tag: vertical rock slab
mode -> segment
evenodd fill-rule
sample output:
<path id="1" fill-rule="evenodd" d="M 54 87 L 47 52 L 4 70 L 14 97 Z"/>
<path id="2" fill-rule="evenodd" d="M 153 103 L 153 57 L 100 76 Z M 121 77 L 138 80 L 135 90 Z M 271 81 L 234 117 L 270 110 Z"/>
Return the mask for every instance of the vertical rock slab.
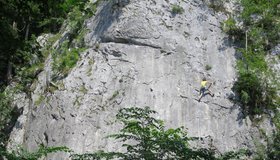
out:
<path id="1" fill-rule="evenodd" d="M 226 36 L 221 32 L 220 23 L 226 16 L 219 12 L 215 14 L 201 1 L 179 1 L 175 0 L 165 1 L 140 1 L 132 0 L 123 7 L 116 6 L 113 2 L 103 2 L 95 16 L 87 22 L 87 26 L 90 32 L 85 38 L 88 49 L 82 54 L 77 65 L 65 79 L 58 81 L 59 89 L 51 93 L 41 92 L 44 84 L 40 82 L 47 73 L 43 71 L 39 76 L 39 82 L 33 96 L 33 104 L 29 111 L 28 126 L 25 130 L 24 144 L 28 149 L 33 150 L 41 143 L 50 146 L 67 146 L 77 153 L 82 153 L 101 149 L 106 150 L 122 150 L 116 142 L 102 138 L 107 135 L 115 132 L 120 128 L 119 124 L 114 124 L 115 116 L 118 110 L 123 107 L 138 107 L 149 106 L 158 112 L 158 118 L 165 120 L 167 126 L 173 128 L 183 126 L 188 128 L 188 135 L 205 138 L 202 142 L 194 145 L 215 147 L 217 151 L 221 153 L 242 148 L 254 148 L 253 139 L 260 137 L 258 130 L 249 119 L 242 119 L 242 113 L 239 106 L 232 103 L 227 96 L 232 94 L 231 89 L 236 78 L 235 71 L 235 50 Z M 201 102 L 197 101 L 201 78 L 206 77 L 213 84 L 211 89 L 215 96 L 204 96 Z M 172 4 L 177 4 L 185 10 L 183 14 L 172 14 Z M 67 159 L 68 154 L 58 154 L 48 157 L 48 159 Z M 38 96 L 43 96 L 44 100 L 39 104 L 34 104 Z M 265 128 L 269 130 L 274 127 L 268 123 L 264 123 Z M 210 66 L 211 70 L 206 70 L 206 65 Z"/>

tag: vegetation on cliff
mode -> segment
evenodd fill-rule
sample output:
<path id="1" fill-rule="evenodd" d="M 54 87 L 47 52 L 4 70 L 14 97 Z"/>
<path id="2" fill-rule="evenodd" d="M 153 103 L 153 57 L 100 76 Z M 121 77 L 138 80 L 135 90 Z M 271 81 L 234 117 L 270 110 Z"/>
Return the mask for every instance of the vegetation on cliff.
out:
<path id="1" fill-rule="evenodd" d="M 42 54 L 39 50 L 38 45 L 35 40 L 37 36 L 43 33 L 55 33 L 59 31 L 62 24 L 68 13 L 74 8 L 83 9 L 87 1 L 85 0 L 57 0 L 39 1 L 33 0 L 23 1 L 5 0 L 0 2 L 0 17 L 1 15 L 0 24 L 1 28 L 0 33 L 1 34 L 0 41 L 1 42 L 0 49 L 0 85 L 2 86 L 12 80 L 12 78 L 25 68 L 33 65 L 37 63 L 41 60 Z"/>
<path id="2" fill-rule="evenodd" d="M 70 26 L 70 38 L 79 46 L 82 42 L 82 38 L 79 36 L 84 20 L 93 14 L 96 8 L 96 2 L 90 9 L 86 7 L 88 0 L 58 0 L 40 1 L 32 0 L 24 1 L 4 0 L 0 2 L 0 28 L 0 41 L 1 42 L 0 49 L 0 108 L 0 153 L 9 159 L 37 159 L 47 153 L 63 149 L 64 148 L 52 148 L 42 147 L 35 153 L 29 153 L 23 149 L 19 154 L 11 153 L 6 152 L 5 148 L 7 143 L 8 137 L 16 120 L 20 113 L 17 109 L 12 107 L 13 95 L 10 91 L 15 92 L 22 91 L 29 95 L 32 90 L 31 86 L 37 76 L 43 70 L 45 58 L 51 53 L 55 54 L 57 67 L 61 71 L 66 72 L 77 63 L 79 49 L 69 49 L 70 42 L 65 46 L 60 47 L 59 50 L 53 50 L 52 47 L 53 43 L 60 38 L 58 31 L 59 31 L 63 22 L 67 19 Z M 45 48 L 41 48 L 36 40 L 39 35 L 44 33 L 51 33 L 57 35 L 50 37 Z M 12 82 L 17 82 L 14 88 L 6 89 L 6 86 Z M 63 54 L 59 55 L 52 52 L 63 51 Z"/>
<path id="3" fill-rule="evenodd" d="M 266 139 L 268 145 L 262 147 L 256 155 L 254 159 L 276 159 L 280 157 L 279 148 L 280 127 L 279 110 L 280 99 L 279 94 L 280 86 L 279 81 L 276 77 L 276 74 L 269 63 L 266 58 L 274 48 L 276 46 L 280 44 L 280 4 L 279 0 L 272 0 L 268 1 L 262 0 L 258 1 L 246 0 L 241 0 L 241 4 L 243 8 L 240 15 L 235 16 L 231 16 L 224 22 L 223 29 L 230 37 L 235 42 L 240 46 L 237 55 L 238 59 L 237 63 L 238 79 L 235 84 L 234 89 L 238 95 L 238 101 L 242 106 L 244 115 L 249 116 L 254 119 L 255 115 L 267 114 L 273 117 L 273 121 L 276 127 L 274 134 Z M 280 55 L 274 55 L 275 60 L 279 63 Z"/>
<path id="4" fill-rule="evenodd" d="M 280 43 L 280 23 L 279 19 L 280 15 L 279 7 L 280 4 L 278 0 L 264 1 L 241 0 L 241 4 L 243 8 L 240 15 L 236 16 L 230 16 L 230 18 L 224 22 L 223 30 L 230 35 L 231 38 L 241 46 L 238 51 L 240 55 L 237 54 L 238 60 L 237 68 L 238 72 L 238 79 L 235 84 L 234 89 L 239 96 L 239 101 L 243 107 L 244 113 L 246 115 L 253 115 L 266 113 L 268 110 L 272 110 L 276 111 L 277 107 L 280 103 L 279 95 L 277 95 L 277 91 L 279 91 L 279 82 L 275 77 L 275 73 L 269 66 L 266 60 L 266 56 L 274 47 Z M 277 59 L 279 62 L 279 54 Z"/>

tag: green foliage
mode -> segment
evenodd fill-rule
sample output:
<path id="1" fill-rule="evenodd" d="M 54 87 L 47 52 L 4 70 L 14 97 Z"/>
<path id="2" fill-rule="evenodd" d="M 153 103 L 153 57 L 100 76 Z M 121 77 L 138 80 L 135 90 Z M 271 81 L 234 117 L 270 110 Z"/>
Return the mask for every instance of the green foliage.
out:
<path id="1" fill-rule="evenodd" d="M 265 153 L 266 149 L 266 146 L 258 141 L 259 142 L 255 141 L 254 144 L 256 147 L 256 152 L 253 159 L 256 160 L 263 160 L 267 158 L 265 158 L 266 156 L 266 151 Z"/>
<path id="2" fill-rule="evenodd" d="M 241 39 L 242 35 L 244 35 L 244 31 L 239 27 L 237 27 L 236 22 L 234 18 L 231 17 L 229 18 L 222 23 L 222 30 L 229 35 L 232 36 L 236 37 L 237 39 Z"/>
<path id="3" fill-rule="evenodd" d="M 83 13 L 77 5 L 76 7 L 74 7 L 72 11 L 69 13 L 68 17 L 69 25 L 71 29 L 71 32 L 75 32 L 71 34 L 75 34 L 77 31 L 78 30 L 79 30 L 82 25 L 82 22 L 83 24 L 85 18 L 84 17 Z"/>
<path id="4" fill-rule="evenodd" d="M 210 70 L 212 69 L 212 66 L 208 64 L 205 66 L 205 70 L 209 71 Z"/>
<path id="5" fill-rule="evenodd" d="M 249 45 L 255 48 L 259 48 L 260 47 L 266 50 L 266 51 L 270 49 L 274 46 L 278 44 L 280 36 L 278 33 L 280 32 L 280 14 L 278 4 L 279 6 L 279 1 L 277 0 L 266 1 L 264 0 L 257 1 L 247 0 L 240 0 L 243 7 L 241 14 L 242 15 L 237 18 L 243 22 L 243 28 L 237 27 L 235 20 L 231 17 L 225 21 L 223 26 L 223 30 L 230 35 L 237 37 L 238 40 L 244 42 L 245 38 L 245 32 L 248 31 L 248 39 Z"/>
<path id="6" fill-rule="evenodd" d="M 79 59 L 79 54 L 83 49 L 76 49 L 77 45 L 80 48 L 84 45 L 82 37 L 88 31 L 82 27 L 84 20 L 90 16 L 96 11 L 97 3 L 95 3 L 85 6 L 88 1 L 82 0 L 59 0 L 37 1 L 33 0 L 27 1 L 20 1 L 6 0 L 4 1 L 0 1 L 0 35 L 0 87 L 7 85 L 10 80 L 8 75 L 13 76 L 14 82 L 18 82 L 15 88 L 25 92 L 29 95 L 32 90 L 31 86 L 38 75 L 43 69 L 45 59 L 51 52 L 55 52 L 54 56 L 56 69 L 63 74 L 67 74 Z M 62 36 L 59 33 L 49 39 L 45 48 L 41 49 L 39 45 L 36 41 L 36 36 L 44 32 L 57 32 L 69 12 L 68 20 L 71 20 L 70 26 L 71 29 L 69 43 L 65 46 L 56 50 L 52 49 L 52 44 Z M 0 98 L 0 146 L 5 145 L 9 131 L 5 131 L 7 127 L 13 127 L 9 123 L 18 117 L 14 115 L 13 111 L 10 107 L 10 101 L 3 92 L 1 93 Z M 36 102 L 38 105 L 43 99 L 41 96 Z M 81 32 L 78 31 L 82 28 Z"/>
<path id="7" fill-rule="evenodd" d="M 20 150 L 9 152 L 4 149 L 5 148 L 0 148 L 0 155 L 3 157 L 7 158 L 9 160 L 37 160 L 45 156 L 50 153 L 55 153 L 60 151 L 65 152 L 70 152 L 70 150 L 66 147 L 46 147 L 42 145 L 41 145 L 37 151 L 33 152 L 29 152 L 23 148 L 18 149 Z"/>
<path id="8" fill-rule="evenodd" d="M 70 10 L 74 7 L 77 7 L 84 8 L 85 2 L 87 1 L 83 0 L 64 0 L 64 3 L 61 4 L 61 6 L 65 12 L 67 12 L 72 11 Z"/>
<path id="9" fill-rule="evenodd" d="M 34 103 L 36 106 L 40 105 L 45 98 L 44 96 L 40 95 L 36 101 Z"/>
<path id="10" fill-rule="evenodd" d="M 238 79 L 234 86 L 234 90 L 237 92 L 240 97 L 240 101 L 246 114 L 252 115 L 257 114 L 262 114 L 265 110 L 270 109 L 275 109 L 277 106 L 277 82 L 274 78 L 273 73 L 269 68 L 265 60 L 265 55 L 263 50 L 254 51 L 249 47 L 248 51 L 244 50 L 239 50 L 243 53 L 242 55 L 242 59 L 238 60 L 237 66 L 238 68 Z"/>
<path id="11" fill-rule="evenodd" d="M 280 131 L 280 112 L 278 111 L 275 113 L 275 116 L 273 117 L 273 122 L 278 130 L 277 131 Z M 280 104 L 279 102 L 278 104 Z M 279 101 L 280 102 L 280 101 Z"/>
<path id="12" fill-rule="evenodd" d="M 54 57 L 53 67 L 54 71 L 59 72 L 57 73 L 62 73 L 64 76 L 68 74 L 68 73 L 76 64 L 79 59 L 79 54 L 82 50 L 83 49 L 69 48 L 62 48 L 61 51 L 61 53 L 55 53 L 53 59 Z"/>
<path id="13" fill-rule="evenodd" d="M 98 160 L 105 159 L 107 160 L 114 159 L 114 157 L 120 157 L 122 154 L 115 152 L 110 152 L 98 151 L 94 153 L 77 154 L 75 154 L 71 155 L 71 159 L 74 160 Z"/>
<path id="14" fill-rule="evenodd" d="M 235 84 L 234 88 L 237 93 L 239 93 L 240 97 L 240 101 L 246 114 L 253 115 L 262 113 L 268 109 L 275 109 L 276 105 L 274 100 L 277 96 L 276 91 L 276 89 L 274 88 L 264 79 L 257 76 L 256 72 L 250 71 L 246 72 L 239 73 L 238 81 Z"/>
<path id="15" fill-rule="evenodd" d="M 257 150 L 258 148 L 257 152 L 256 157 L 255 155 L 254 160 L 260 160 L 264 159 L 269 160 L 278 160 L 280 156 L 280 112 L 278 111 L 276 111 L 276 112 L 273 119 L 274 125 L 275 123 L 276 128 L 271 136 L 267 137 L 266 138 L 267 145 L 266 146 L 262 145 L 259 144 Z"/>
<path id="16" fill-rule="evenodd" d="M 5 129 L 7 125 L 10 121 L 12 117 L 12 109 L 10 105 L 11 105 L 11 100 L 9 94 L 5 92 L 0 92 L 0 124 L 0 149 L 6 142 L 7 138 L 4 129 L 5 131 Z"/>
<path id="17" fill-rule="evenodd" d="M 215 0 L 217 1 L 209 1 L 211 2 L 208 7 L 211 8 L 216 12 L 222 12 L 226 13 L 227 12 L 224 6 L 223 1 L 219 0 Z"/>
<path id="18" fill-rule="evenodd" d="M 242 18 L 251 22 L 252 22 L 252 17 L 251 17 L 253 14 L 264 15 L 264 16 L 269 15 L 273 16 L 273 17 L 279 14 L 279 10 L 277 10 L 279 3 L 279 1 L 277 0 L 266 1 L 264 0 L 255 1 L 245 0 L 241 0 L 241 3 L 244 8 L 241 15 L 242 15 Z"/>
<path id="19" fill-rule="evenodd" d="M 242 58 L 238 60 L 237 64 L 238 74 L 238 79 L 233 89 L 238 93 L 240 101 L 246 114 L 252 115 L 257 114 L 261 114 L 268 110 L 275 110 L 279 101 L 279 97 L 277 94 L 277 90 L 279 90 L 279 85 L 275 77 L 275 73 L 269 68 L 265 59 L 267 50 L 268 51 L 279 42 L 280 35 L 278 34 L 280 30 L 280 24 L 279 20 L 280 14 L 278 6 L 280 1 L 276 0 L 267 1 L 263 0 L 257 1 L 245 0 L 241 0 L 241 2 L 243 9 L 240 16 L 235 18 L 231 17 L 223 22 L 223 31 L 233 37 L 240 44 L 242 44 L 245 49 L 245 44 L 247 44 L 246 49 L 239 50 L 242 54 Z M 236 18 L 243 22 L 243 26 L 239 28 L 236 24 Z"/>
<path id="20" fill-rule="evenodd" d="M 81 84 L 79 91 L 83 93 L 84 94 L 86 94 L 88 91 L 85 86 L 84 83 L 82 86 Z"/>
<path id="21" fill-rule="evenodd" d="M 83 38 L 87 31 L 83 26 L 84 20 L 94 14 L 100 0 L 94 3 L 89 3 L 85 0 L 51 0 L 44 2 L 32 0 L 28 1 L 17 1 L 8 0 L 4 1 L 0 1 L 0 14 L 1 18 L 0 20 L 1 34 L 0 39 L 1 43 L 0 48 L 0 85 L 7 85 L 7 83 L 10 79 L 10 75 L 16 75 L 19 81 L 23 82 L 22 87 L 21 88 L 27 91 L 34 78 L 39 74 L 43 67 L 42 62 L 47 54 L 51 51 L 50 47 L 54 40 L 58 38 L 60 34 L 51 38 L 47 45 L 46 49 L 42 50 L 42 52 L 38 49 L 40 48 L 36 41 L 36 36 L 44 32 L 56 32 L 59 30 L 62 23 L 66 17 L 70 28 L 69 39 L 70 43 L 68 48 L 73 48 L 77 47 L 82 48 L 84 44 Z M 75 58 L 76 54 L 72 54 Z"/>
<path id="22" fill-rule="evenodd" d="M 24 45 L 22 48 L 22 50 L 18 50 L 15 55 L 17 56 L 13 59 L 14 64 L 14 68 L 17 74 L 16 78 L 20 81 L 20 86 L 21 90 L 26 92 L 27 94 L 30 90 L 30 86 L 33 82 L 35 78 L 42 71 L 44 67 L 44 60 L 45 58 L 39 50 L 39 45 L 36 41 L 35 35 L 34 37 L 33 35 L 31 40 L 25 41 Z"/>
<path id="23" fill-rule="evenodd" d="M 245 105 L 249 104 L 250 97 L 248 93 L 246 91 L 242 90 L 241 91 L 241 102 Z M 245 82 L 246 82 L 246 81 L 245 80 Z"/>
<path id="24" fill-rule="evenodd" d="M 270 160 L 277 160 L 280 156 L 280 133 L 278 129 L 278 132 L 274 133 L 271 139 L 268 143 L 267 150 L 266 149 L 267 153 L 267 159 Z"/>
<path id="25" fill-rule="evenodd" d="M 75 19 L 71 25 L 73 33 L 74 34 L 80 29 L 84 19 L 91 15 L 95 12 L 96 8 L 97 2 L 86 6 L 88 1 L 84 0 L 58 0 L 38 1 L 34 0 L 22 1 L 4 0 L 6 1 L 0 1 L 0 17 L 1 15 L 0 24 L 0 35 L 1 33 L 0 39 L 1 43 L 0 48 L 1 55 L 0 56 L 0 85 L 6 84 L 9 81 L 7 73 L 11 73 L 8 67 L 8 64 L 12 64 L 12 75 L 18 75 L 18 71 L 21 71 L 23 66 L 29 65 L 29 61 L 25 61 L 26 56 L 31 56 L 29 55 L 40 57 L 39 48 L 34 48 L 33 44 L 29 45 L 31 37 L 31 35 L 39 35 L 44 32 L 56 32 L 59 30 L 62 23 L 67 16 L 70 10 L 69 19 Z"/>
<path id="26" fill-rule="evenodd" d="M 42 49 L 45 50 L 45 53 L 46 51 L 48 56 L 50 52 L 51 52 L 52 46 L 57 40 L 59 40 L 60 37 L 61 39 L 61 33 L 57 33 L 53 35 L 47 40 L 46 46 Z"/>
<path id="27" fill-rule="evenodd" d="M 254 48 L 264 49 L 265 44 L 266 46 L 265 38 L 262 34 L 264 33 L 264 30 L 261 28 L 252 28 L 252 29 L 248 31 L 248 43 L 252 45 L 250 46 Z"/>
<path id="28" fill-rule="evenodd" d="M 175 159 L 209 159 L 213 160 L 217 159 L 230 159 L 238 157 L 241 154 L 234 152 L 230 152 L 220 157 L 216 157 L 214 151 L 207 149 L 202 148 L 198 149 L 192 149 L 189 145 L 189 141 L 194 140 L 194 138 L 189 138 L 184 128 L 166 129 L 162 120 L 156 119 L 151 116 L 156 113 L 156 112 L 147 107 L 143 108 L 126 108 L 120 109 L 116 116 L 118 121 L 122 123 L 123 127 L 119 133 L 108 136 L 109 138 L 113 138 L 121 142 L 126 151 L 124 152 L 109 152 L 99 151 L 95 153 L 78 155 L 79 154 L 72 155 L 72 159 L 76 160 L 97 159 L 121 159 L 125 160 L 138 159 L 154 160 Z"/>
<path id="29" fill-rule="evenodd" d="M 78 42 L 81 42 L 83 37 L 87 32 L 87 28 L 86 30 L 83 26 L 84 20 L 90 17 L 95 13 L 100 0 L 99 0 L 94 3 L 90 3 L 87 5 L 85 5 L 85 3 L 80 2 L 76 4 L 80 4 L 78 5 L 74 5 L 74 6 L 71 11 L 72 12 L 69 12 L 67 20 L 69 24 L 71 30 L 70 32 L 71 38 L 70 36 L 70 41 L 74 40 L 72 39 L 77 39 Z M 67 0 L 70 1 L 67 3 L 76 3 L 76 1 L 71 0 Z"/>
<path id="30" fill-rule="evenodd" d="M 176 4 L 173 4 L 172 7 L 172 13 L 175 14 L 182 14 L 184 11 L 183 7 L 180 6 Z"/>
<path id="31" fill-rule="evenodd" d="M 268 144 L 266 150 L 267 159 L 270 160 L 278 160 L 276 159 L 280 157 L 280 111 L 277 111 L 274 116 L 273 121 L 276 127 L 276 129 L 272 136 L 268 139 Z M 278 104 L 280 104 L 279 102 Z"/>
<path id="32" fill-rule="evenodd" d="M 64 6 L 64 8 L 68 8 L 66 7 L 71 4 L 71 5 L 75 4 L 77 5 L 72 8 L 71 12 L 69 12 L 67 22 L 70 28 L 69 35 L 70 35 L 68 40 L 64 41 L 61 45 L 57 50 L 53 51 L 53 57 L 54 61 L 53 66 L 54 72 L 55 70 L 57 74 L 61 73 L 64 78 L 69 72 L 76 64 L 79 59 L 79 53 L 83 51 L 84 51 L 84 42 L 83 38 L 84 36 L 88 31 L 88 30 L 84 28 L 83 23 L 84 24 L 85 19 L 93 15 L 96 11 L 97 6 L 99 2 L 99 1 L 93 3 L 86 6 L 84 5 L 86 4 L 81 1 L 76 3 L 76 1 L 68 0 L 66 6 Z M 56 78 L 58 77 L 53 77 Z"/>
<path id="33" fill-rule="evenodd" d="M 78 34 L 75 38 L 73 42 L 76 46 L 80 48 L 81 47 L 85 47 L 85 44 L 84 37 L 88 32 L 89 31 L 85 28 L 82 28 L 78 33 Z"/>
<path id="34" fill-rule="evenodd" d="M 228 160 L 232 159 L 237 160 L 246 159 L 246 156 L 244 156 L 249 154 L 248 150 L 243 149 L 239 149 L 241 150 L 234 152 L 236 151 L 230 151 L 225 153 L 216 159 L 219 160 Z"/>

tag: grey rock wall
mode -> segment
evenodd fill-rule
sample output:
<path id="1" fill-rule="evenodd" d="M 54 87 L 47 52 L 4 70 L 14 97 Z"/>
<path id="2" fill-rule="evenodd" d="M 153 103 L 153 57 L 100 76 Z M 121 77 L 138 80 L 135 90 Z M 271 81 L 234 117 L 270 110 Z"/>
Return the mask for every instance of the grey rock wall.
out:
<path id="1" fill-rule="evenodd" d="M 81 55 L 81 59 L 76 66 L 65 79 L 56 82 L 59 89 L 51 93 L 46 91 L 46 80 L 50 75 L 51 56 L 47 61 L 46 70 L 39 75 L 37 87 L 32 96 L 32 105 L 24 107 L 29 107 L 28 120 L 24 123 L 26 127 L 20 131 L 24 132 L 23 143 L 28 149 L 33 150 L 41 143 L 50 146 L 67 146 L 79 153 L 101 149 L 110 150 L 121 150 L 116 142 L 104 138 L 105 136 L 118 130 L 121 126 L 113 124 L 116 112 L 123 107 L 138 107 L 149 106 L 158 112 L 158 118 L 165 120 L 167 126 L 173 128 L 183 126 L 187 128 L 190 136 L 204 137 L 203 142 L 193 145 L 214 146 L 218 152 L 222 152 L 244 148 L 254 149 L 254 140 L 261 136 L 256 126 L 247 118 L 243 119 L 242 113 L 239 106 L 232 103 L 228 97 L 233 95 L 231 89 L 236 78 L 235 71 L 235 49 L 221 29 L 220 24 L 226 17 L 223 13 L 216 13 L 201 1 L 195 0 L 175 1 L 154 0 L 144 1 L 132 0 L 123 7 L 116 6 L 111 2 L 101 3 L 96 15 L 86 22 L 90 32 L 85 38 L 88 49 Z M 206 96 L 199 102 L 197 101 L 201 78 L 205 76 L 213 84 L 211 89 L 215 97 Z M 178 4 L 184 8 L 184 14 L 174 14 L 171 10 L 171 4 Z M 264 120 L 261 126 L 268 133 L 273 127 L 268 120 Z M 54 154 L 47 159 L 67 159 L 68 154 Z M 206 65 L 212 66 L 210 70 L 205 69 Z M 38 106 L 38 99 L 43 98 Z M 18 129 L 12 133 L 16 136 Z"/>

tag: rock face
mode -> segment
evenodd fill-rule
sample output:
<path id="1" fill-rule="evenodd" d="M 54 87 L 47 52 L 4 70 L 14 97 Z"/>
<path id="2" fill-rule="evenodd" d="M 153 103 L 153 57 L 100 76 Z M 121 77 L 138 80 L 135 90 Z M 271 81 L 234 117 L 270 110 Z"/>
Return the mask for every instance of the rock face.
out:
<path id="1" fill-rule="evenodd" d="M 183 126 L 187 127 L 190 136 L 203 137 L 205 141 L 198 145 L 214 146 L 220 152 L 245 148 L 253 149 L 255 145 L 253 140 L 262 136 L 249 119 L 243 119 L 239 106 L 232 103 L 228 98 L 234 96 L 231 90 L 235 79 L 235 49 L 220 28 L 220 22 L 226 18 L 222 13 L 216 13 L 201 1 L 195 0 L 175 1 L 177 0 L 161 1 L 152 0 L 148 1 L 132 0 L 119 6 L 110 1 L 101 4 L 95 16 L 88 20 L 86 25 L 91 32 L 84 38 L 89 49 L 82 53 L 79 62 L 66 78 L 57 82 L 59 89 L 52 92 L 46 92 L 46 79 L 51 75 L 51 57 L 47 60 L 45 69 L 39 76 L 35 91 L 32 95 L 32 104 L 25 106 L 28 114 L 22 115 L 28 118 L 23 122 L 20 134 L 24 133 L 22 142 L 28 149 L 33 150 L 41 143 L 50 146 L 67 146 L 79 154 L 100 149 L 111 150 L 119 150 L 118 143 L 102 138 L 109 134 L 113 133 L 119 129 L 118 125 L 113 124 L 116 112 L 123 107 L 138 107 L 149 106 L 158 112 L 158 118 L 165 120 L 167 126 L 173 128 Z M 199 94 L 198 90 L 203 76 L 213 83 L 211 87 L 214 97 L 208 95 L 202 98 L 201 102 L 196 101 Z M 172 4 L 177 4 L 185 9 L 183 14 L 172 14 Z M 67 159 L 68 154 L 54 154 L 47 159 Z M 267 120 L 259 127 L 269 131 L 273 127 Z M 20 129 L 15 129 L 11 135 L 15 136 Z"/>

